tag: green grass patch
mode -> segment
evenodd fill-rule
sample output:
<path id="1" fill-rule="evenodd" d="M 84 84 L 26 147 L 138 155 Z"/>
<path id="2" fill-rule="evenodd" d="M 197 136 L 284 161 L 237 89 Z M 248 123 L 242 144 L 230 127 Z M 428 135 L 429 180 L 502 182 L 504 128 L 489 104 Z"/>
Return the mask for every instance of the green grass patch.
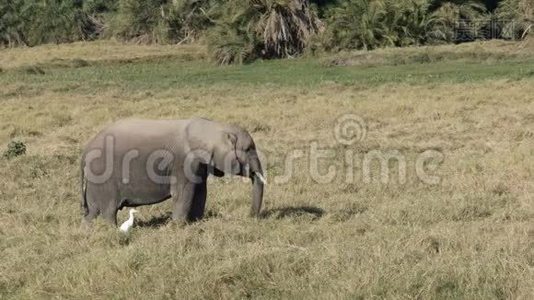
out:
<path id="1" fill-rule="evenodd" d="M 79 92 L 90 92 L 96 89 L 119 87 L 127 91 L 142 90 L 163 90 L 181 87 L 198 87 L 219 85 L 234 86 L 246 85 L 259 86 L 267 85 L 284 86 L 313 86 L 331 84 L 375 86 L 392 83 L 423 84 L 438 83 L 458 83 L 497 79 L 508 79 L 517 80 L 534 76 L 534 59 L 516 60 L 504 60 L 493 63 L 442 61 L 427 63 L 373 66 L 326 66 L 312 59 L 264 61 L 248 65 L 236 66 L 214 66 L 205 62 L 162 61 L 150 62 L 136 62 L 95 66 L 85 64 L 81 67 L 73 68 L 56 65 L 52 67 L 40 66 L 27 66 L 20 71 L 8 71 L 0 74 L 0 84 L 10 84 L 23 81 L 29 88 L 36 87 L 52 90 L 67 90 L 75 89 Z"/>

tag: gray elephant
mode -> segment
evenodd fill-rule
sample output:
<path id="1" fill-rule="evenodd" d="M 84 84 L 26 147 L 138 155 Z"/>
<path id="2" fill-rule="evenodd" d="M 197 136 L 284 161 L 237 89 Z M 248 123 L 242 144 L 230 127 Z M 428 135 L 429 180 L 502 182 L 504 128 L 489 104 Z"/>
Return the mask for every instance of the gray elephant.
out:
<path id="1" fill-rule="evenodd" d="M 252 182 L 252 215 L 259 216 L 261 208 L 265 181 L 261 165 L 254 141 L 247 131 L 239 127 L 220 123 L 205 119 L 196 118 L 187 120 L 125 120 L 114 123 L 100 132 L 88 143 L 83 152 L 81 163 L 82 175 L 82 210 L 84 221 L 89 223 L 99 215 L 113 224 L 117 225 L 116 216 L 118 211 L 124 207 L 133 207 L 158 203 L 173 198 L 173 220 L 190 221 L 201 219 L 205 210 L 207 178 L 209 174 L 219 177 L 228 174 L 249 177 Z"/>

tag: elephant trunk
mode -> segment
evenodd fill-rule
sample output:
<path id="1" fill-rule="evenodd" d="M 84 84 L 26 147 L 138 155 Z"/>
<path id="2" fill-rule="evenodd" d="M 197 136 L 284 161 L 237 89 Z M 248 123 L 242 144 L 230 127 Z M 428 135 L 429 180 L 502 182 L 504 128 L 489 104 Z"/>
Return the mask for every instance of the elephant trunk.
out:
<path id="1" fill-rule="evenodd" d="M 263 175 L 263 173 L 259 159 L 256 157 L 250 161 L 250 173 L 249 175 L 252 181 L 252 200 L 251 215 L 259 218 L 263 199 L 263 193 L 265 181 Z"/>

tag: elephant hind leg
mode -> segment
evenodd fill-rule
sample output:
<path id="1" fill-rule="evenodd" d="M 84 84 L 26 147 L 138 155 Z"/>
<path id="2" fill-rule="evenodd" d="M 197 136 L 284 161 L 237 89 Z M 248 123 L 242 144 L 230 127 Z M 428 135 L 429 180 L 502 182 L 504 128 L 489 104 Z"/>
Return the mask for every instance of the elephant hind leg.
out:
<path id="1" fill-rule="evenodd" d="M 107 221 L 116 226 L 117 224 L 117 220 L 116 218 L 118 209 L 117 192 L 113 187 L 108 186 L 104 186 L 90 185 L 87 190 L 86 197 L 86 208 L 84 214 L 84 222 L 90 224 L 94 219 L 100 215 Z"/>
<path id="2" fill-rule="evenodd" d="M 86 228 L 90 227 L 94 219 L 96 219 L 100 213 L 99 207 L 98 206 L 94 200 L 94 199 L 90 193 L 86 193 L 88 194 L 84 195 L 82 211 L 83 212 L 82 223 L 82 228 Z"/>
<path id="3" fill-rule="evenodd" d="M 106 207 L 102 213 L 103 218 L 115 226 L 117 226 L 117 215 L 118 209 L 114 203 L 112 203 L 107 208 Z"/>
<path id="4" fill-rule="evenodd" d="M 91 227 L 93 221 L 99 214 L 97 210 L 88 210 L 86 214 L 83 216 L 82 221 L 82 228 L 87 228 Z"/>
<path id="5" fill-rule="evenodd" d="M 105 202 L 102 203 L 101 213 L 103 218 L 110 223 L 115 226 L 117 226 L 117 215 L 119 208 L 120 202 L 118 198 L 118 193 L 110 193 L 116 197 L 109 195 Z"/>

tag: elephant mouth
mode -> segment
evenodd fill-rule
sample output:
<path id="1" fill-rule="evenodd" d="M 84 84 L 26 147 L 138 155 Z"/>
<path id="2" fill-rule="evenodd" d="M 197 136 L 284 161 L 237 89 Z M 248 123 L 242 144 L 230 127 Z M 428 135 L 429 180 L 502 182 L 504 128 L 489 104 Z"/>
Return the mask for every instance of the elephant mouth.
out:
<path id="1" fill-rule="evenodd" d="M 252 170 L 251 169 L 250 165 L 246 164 L 248 165 L 242 165 L 238 174 L 237 175 L 245 177 L 254 178 L 254 177 L 258 179 L 259 181 L 265 185 L 267 184 L 267 182 L 265 178 L 260 172 L 256 172 Z"/>
<path id="2" fill-rule="evenodd" d="M 254 178 L 258 179 L 261 183 L 265 185 L 267 184 L 267 180 L 266 179 L 260 172 L 250 171 L 250 169 L 247 169 L 246 173 L 242 176 L 244 176 L 248 177 L 252 179 Z"/>
<path id="3" fill-rule="evenodd" d="M 222 177 L 226 175 L 224 174 L 234 174 L 240 176 L 247 177 L 251 177 L 258 173 L 256 173 L 251 171 L 249 167 L 248 166 L 240 167 L 239 169 L 235 170 L 229 170 L 226 172 L 219 169 L 213 166 L 209 166 L 208 170 L 209 174 L 213 175 L 217 177 Z M 262 178 L 259 180 L 263 182 L 265 181 L 264 177 L 260 174 L 258 175 Z"/>

